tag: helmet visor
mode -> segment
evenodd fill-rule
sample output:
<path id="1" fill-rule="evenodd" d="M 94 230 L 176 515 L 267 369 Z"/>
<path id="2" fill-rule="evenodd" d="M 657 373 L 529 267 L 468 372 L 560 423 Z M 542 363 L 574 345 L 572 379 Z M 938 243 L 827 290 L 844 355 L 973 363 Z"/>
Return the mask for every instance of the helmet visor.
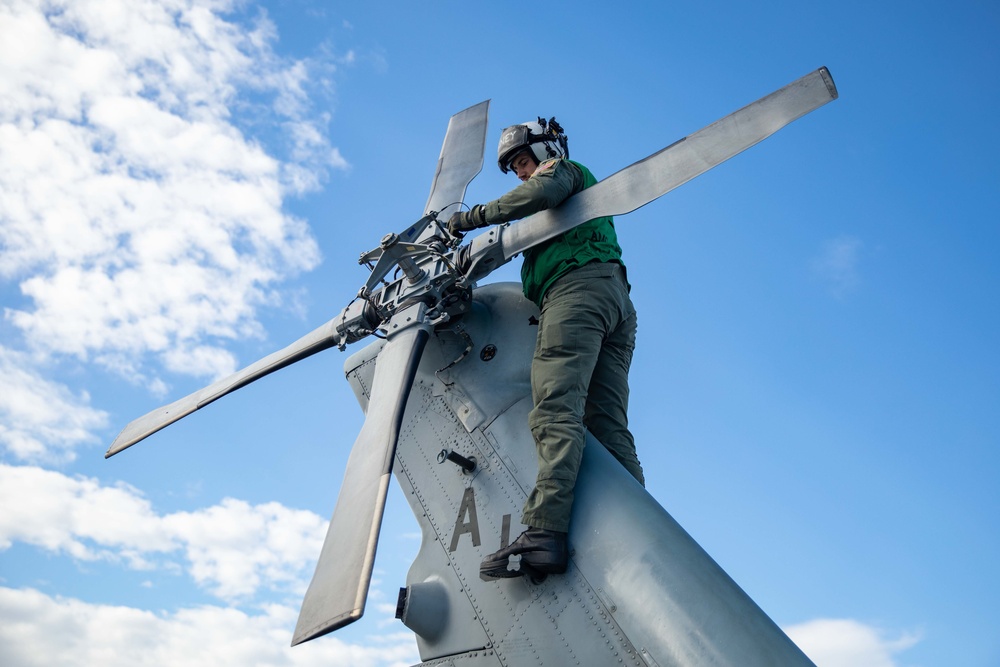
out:
<path id="1" fill-rule="evenodd" d="M 505 174 L 509 169 L 509 165 L 511 161 L 520 151 L 529 147 L 530 141 L 530 128 L 525 125 L 517 125 L 509 127 L 503 131 L 498 148 L 498 165 Z"/>

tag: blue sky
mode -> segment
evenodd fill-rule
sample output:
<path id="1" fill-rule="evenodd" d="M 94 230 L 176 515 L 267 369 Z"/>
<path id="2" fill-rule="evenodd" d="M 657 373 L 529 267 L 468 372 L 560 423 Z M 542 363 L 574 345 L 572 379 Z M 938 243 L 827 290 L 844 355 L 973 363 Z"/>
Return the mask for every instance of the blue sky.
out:
<path id="1" fill-rule="evenodd" d="M 395 488 L 390 498 L 367 615 L 334 635 L 291 650 L 287 644 L 362 416 L 340 371 L 345 355 L 329 351 L 242 390 L 106 462 L 102 452 L 126 422 L 283 346 L 338 313 L 365 280 L 356 256 L 421 215 L 449 115 L 492 98 L 487 164 L 467 192 L 469 204 L 494 199 L 516 183 L 493 167 L 488 155 L 503 125 L 554 114 L 568 131 L 572 155 L 602 178 L 824 64 L 831 69 L 842 97 L 731 161 L 617 222 L 640 319 L 629 412 L 650 491 L 819 666 L 999 665 L 1000 455 L 1000 307 L 1000 169 L 996 167 L 1000 9 L 995 3 L 622 3 L 554 2 L 515 8 L 454 2 L 386 3 L 0 0 L 0 382 L 0 662 L 6 665 L 409 665 L 419 660 L 410 633 L 392 618 L 396 592 L 418 547 L 415 523 Z M 516 262 L 493 277 L 516 280 Z"/>

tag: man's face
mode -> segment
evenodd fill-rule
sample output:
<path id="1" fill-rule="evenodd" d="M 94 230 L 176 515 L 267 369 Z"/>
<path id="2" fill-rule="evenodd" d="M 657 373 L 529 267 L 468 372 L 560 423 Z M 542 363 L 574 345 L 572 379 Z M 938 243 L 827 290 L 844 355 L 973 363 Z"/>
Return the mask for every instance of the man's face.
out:
<path id="1" fill-rule="evenodd" d="M 531 151 L 523 151 L 514 158 L 510 164 L 510 169 L 514 171 L 517 177 L 522 181 L 528 180 L 538 167 L 538 163 L 535 159 Z"/>

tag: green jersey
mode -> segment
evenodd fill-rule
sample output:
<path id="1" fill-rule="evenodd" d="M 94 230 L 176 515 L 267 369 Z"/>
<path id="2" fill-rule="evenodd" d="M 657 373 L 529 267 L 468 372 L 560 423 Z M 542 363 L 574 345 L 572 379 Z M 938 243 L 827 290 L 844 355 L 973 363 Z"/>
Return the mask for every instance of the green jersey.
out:
<path id="1" fill-rule="evenodd" d="M 595 262 L 615 262 L 621 264 L 621 249 L 618 244 L 612 216 L 589 220 L 562 234 L 525 251 L 521 272 L 524 295 L 540 307 L 546 292 L 553 282 L 573 269 Z M 529 179 L 504 196 L 485 205 L 485 222 L 493 224 L 520 219 L 542 210 L 555 207 L 574 194 L 597 183 L 597 179 L 585 166 L 570 160 L 556 159 L 541 163 Z"/>

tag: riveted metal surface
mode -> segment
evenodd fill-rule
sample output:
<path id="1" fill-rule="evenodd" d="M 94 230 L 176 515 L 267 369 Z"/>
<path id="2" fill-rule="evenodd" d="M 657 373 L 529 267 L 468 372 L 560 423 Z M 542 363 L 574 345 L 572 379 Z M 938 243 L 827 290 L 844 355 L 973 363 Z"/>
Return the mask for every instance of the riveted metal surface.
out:
<path id="1" fill-rule="evenodd" d="M 422 529 L 423 543 L 406 581 L 415 584 L 445 570 L 450 602 L 456 607 L 439 639 L 416 638 L 423 660 L 451 657 L 459 650 L 496 649 L 495 659 L 505 665 L 642 665 L 633 646 L 574 566 L 566 575 L 535 584 L 521 578 L 497 582 L 480 580 L 478 569 L 482 558 L 500 547 L 506 516 L 511 540 L 523 528 L 517 520 L 535 474 L 534 445 L 527 427 L 530 388 L 527 379 L 530 363 L 498 365 L 499 357 L 488 364 L 472 354 L 442 374 L 436 371 L 454 359 L 458 338 L 445 335 L 432 340 L 426 351 L 406 411 L 397 454 L 396 473 Z M 518 285 L 490 285 L 476 292 L 484 295 L 461 324 L 476 343 L 486 339 L 502 341 L 497 353 L 530 359 L 536 329 L 529 322 L 538 311 L 522 297 Z M 454 465 L 438 463 L 438 453 L 444 448 L 475 456 L 480 464 L 472 475 Z M 468 394 L 484 395 L 483 387 L 500 387 L 505 387 L 472 406 L 477 419 L 463 421 L 458 413 L 467 405 Z M 468 488 L 474 496 L 475 532 L 453 534 L 474 517 L 460 514 Z M 596 629 L 580 638 L 565 629 L 582 626 Z M 545 642 L 535 641 L 539 628 L 545 628 Z M 488 365 L 498 370 L 486 375 L 483 368 Z"/>
<path id="2" fill-rule="evenodd" d="M 570 533 L 571 559 L 567 573 L 534 583 L 525 577 L 484 582 L 477 571 L 482 558 L 501 547 L 506 525 L 508 540 L 517 536 L 522 505 L 533 485 L 536 468 L 534 444 L 526 423 L 531 404 L 527 379 L 534 339 L 524 314 L 534 308 L 523 302 L 518 285 L 488 285 L 477 289 L 477 304 L 461 325 L 479 350 L 485 340 L 498 341 L 498 359 L 487 363 L 472 353 L 439 374 L 468 343 L 455 334 L 433 335 L 422 360 L 404 416 L 394 472 L 422 529 L 422 545 L 406 579 L 409 585 L 437 578 L 447 595 L 450 613 L 436 637 L 416 639 L 426 665 L 501 665 L 508 667 L 561 665 L 654 667 L 812 665 L 807 659 L 596 440 L 588 435 Z M 437 457 L 444 448 L 478 459 L 473 474 Z M 370 357 L 359 355 L 351 382 L 359 389 L 369 385 Z M 500 354 L 528 360 L 501 374 L 488 375 L 483 367 L 497 367 Z"/>

